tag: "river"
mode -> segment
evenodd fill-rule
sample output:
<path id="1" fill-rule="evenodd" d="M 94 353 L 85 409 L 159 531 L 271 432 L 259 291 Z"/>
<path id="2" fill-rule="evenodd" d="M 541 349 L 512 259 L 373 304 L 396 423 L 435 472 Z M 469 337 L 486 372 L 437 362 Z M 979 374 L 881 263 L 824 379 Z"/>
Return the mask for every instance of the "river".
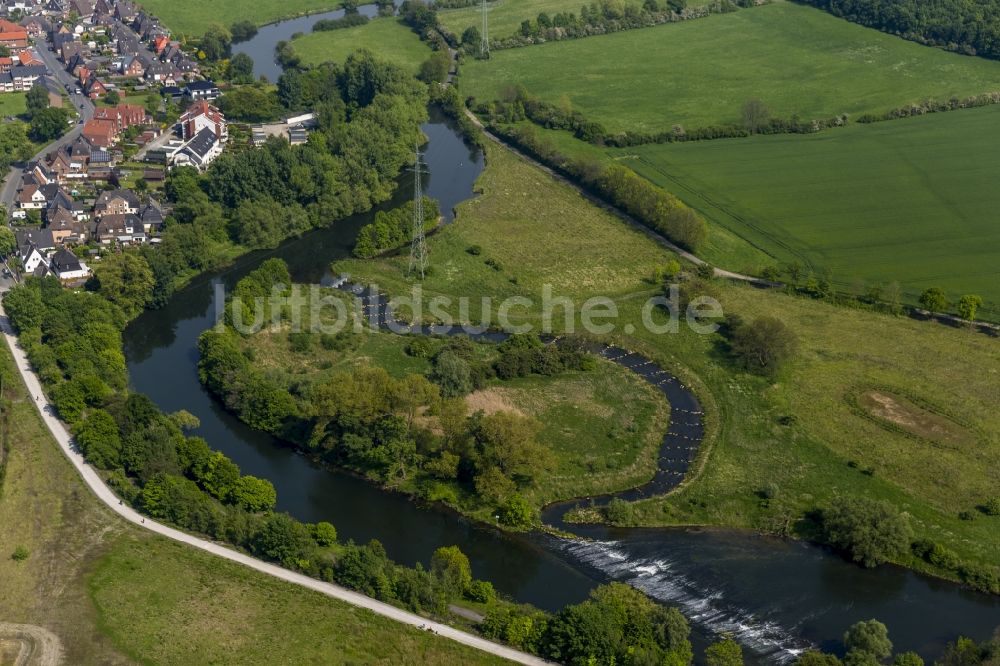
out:
<path id="1" fill-rule="evenodd" d="M 270 24 L 260 27 L 258 33 L 252 38 L 246 41 L 232 44 L 232 54 L 245 53 L 254 60 L 254 77 L 258 78 L 263 75 L 272 83 L 276 83 L 282 72 L 282 68 L 275 60 L 275 47 L 279 41 L 290 41 L 295 33 L 311 33 L 315 23 L 320 20 L 342 18 L 345 12 L 342 8 L 337 10 L 309 15 Z M 373 4 L 366 4 L 358 7 L 358 13 L 373 19 L 377 14 L 377 7 Z M 331 39 L 336 39 L 335 34 L 331 34 Z M 397 0 L 396 5 L 400 4 L 402 0 Z"/>
<path id="2" fill-rule="evenodd" d="M 435 506 L 422 506 L 349 475 L 317 466 L 268 435 L 250 429 L 229 414 L 202 388 L 197 376 L 197 337 L 215 322 L 214 285 L 230 286 L 268 257 L 285 259 L 296 282 L 330 282 L 330 262 L 349 253 L 358 229 L 373 217 L 368 213 L 335 223 L 334 228 L 312 232 L 274 250 L 249 254 L 221 272 L 200 278 L 176 294 L 164 308 L 142 314 L 125 331 L 125 348 L 132 388 L 150 396 L 164 411 L 189 410 L 202 421 L 196 433 L 234 460 L 243 472 L 272 480 L 278 492 L 278 508 L 306 521 L 332 521 L 342 539 L 380 539 L 392 559 L 408 564 L 427 561 L 436 546 L 456 544 L 469 556 L 475 576 L 491 580 L 503 594 L 550 610 L 583 599 L 596 584 L 613 579 L 631 583 L 664 603 L 678 605 L 692 621 L 696 646 L 702 646 L 714 635 L 728 631 L 749 648 L 749 663 L 788 662 L 798 650 L 811 645 L 834 649 L 845 628 L 857 620 L 878 618 L 888 625 L 897 650 L 914 650 L 931 659 L 959 633 L 984 640 L 1000 622 L 1000 600 L 891 566 L 866 571 L 816 546 L 720 530 L 584 528 L 579 531 L 593 541 L 566 541 L 539 534 L 508 535 Z M 436 111 L 423 129 L 430 140 L 424 155 L 429 173 L 426 190 L 449 219 L 454 205 L 472 196 L 473 183 L 483 167 L 482 154 L 468 147 Z M 412 190 L 411 175 L 402 177 L 396 200 L 386 206 L 399 205 Z"/>

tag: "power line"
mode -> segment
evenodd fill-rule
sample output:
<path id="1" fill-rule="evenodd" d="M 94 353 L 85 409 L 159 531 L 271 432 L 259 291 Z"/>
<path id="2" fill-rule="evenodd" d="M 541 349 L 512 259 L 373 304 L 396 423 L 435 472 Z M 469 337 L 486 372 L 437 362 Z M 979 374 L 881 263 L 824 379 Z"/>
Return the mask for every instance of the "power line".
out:
<path id="1" fill-rule="evenodd" d="M 487 0 L 482 0 L 482 31 L 480 49 L 480 57 L 484 59 L 490 59 L 490 49 L 488 23 L 488 13 Z"/>
<path id="2" fill-rule="evenodd" d="M 412 275 L 415 269 L 419 271 L 420 279 L 424 279 L 427 266 L 427 258 L 428 252 L 425 239 L 422 179 L 422 174 L 426 172 L 423 167 L 419 148 L 415 145 L 415 155 L 412 170 L 414 174 L 414 197 L 411 247 L 408 274 Z"/>

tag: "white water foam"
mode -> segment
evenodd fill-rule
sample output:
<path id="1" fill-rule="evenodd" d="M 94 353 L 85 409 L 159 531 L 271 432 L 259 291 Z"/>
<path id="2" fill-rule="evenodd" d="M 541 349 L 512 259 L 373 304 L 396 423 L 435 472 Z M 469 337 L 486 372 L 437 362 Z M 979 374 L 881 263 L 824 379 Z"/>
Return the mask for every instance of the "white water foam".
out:
<path id="1" fill-rule="evenodd" d="M 692 580 L 679 571 L 672 561 L 660 558 L 656 559 L 631 558 L 621 547 L 620 541 L 577 541 L 564 541 L 564 551 L 575 559 L 602 572 L 612 579 L 629 584 L 661 602 L 678 606 L 691 622 L 717 635 L 728 634 L 743 645 L 773 663 L 788 664 L 812 646 L 776 622 L 756 617 L 745 609 L 730 607 L 725 603 L 723 591 L 700 587 Z"/>

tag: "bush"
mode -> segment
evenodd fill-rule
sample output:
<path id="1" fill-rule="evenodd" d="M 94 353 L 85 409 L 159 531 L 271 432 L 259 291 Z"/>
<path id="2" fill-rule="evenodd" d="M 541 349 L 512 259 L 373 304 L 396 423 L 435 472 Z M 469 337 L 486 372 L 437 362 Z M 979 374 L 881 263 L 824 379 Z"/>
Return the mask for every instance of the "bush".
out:
<path id="1" fill-rule="evenodd" d="M 312 342 L 312 337 L 310 333 L 305 331 L 300 332 L 290 332 L 288 335 L 290 349 L 294 352 L 301 353 L 307 352 L 311 348 Z"/>
<path id="2" fill-rule="evenodd" d="M 14 550 L 11 557 L 14 561 L 20 562 L 25 560 L 29 557 L 30 553 L 27 547 L 23 545 L 18 545 Z"/>
<path id="3" fill-rule="evenodd" d="M 337 534 L 335 527 L 330 523 L 326 521 L 321 521 L 313 526 L 311 531 L 314 539 L 318 545 L 325 547 L 333 546 L 336 542 Z"/>
<path id="4" fill-rule="evenodd" d="M 523 497 L 518 494 L 514 494 L 500 507 L 499 514 L 499 522 L 503 525 L 517 529 L 526 529 L 532 526 L 535 521 L 535 513 L 534 509 Z"/>
<path id="5" fill-rule="evenodd" d="M 414 336 L 408 343 L 405 348 L 406 355 L 416 358 L 426 358 L 432 355 L 433 348 L 433 344 L 431 340 L 424 336 Z"/>
<path id="6" fill-rule="evenodd" d="M 467 248 L 466 252 L 473 256 L 478 256 L 482 254 L 482 247 L 478 243 Z"/>
<path id="7" fill-rule="evenodd" d="M 991 516 L 1000 516 L 1000 496 L 996 497 L 993 497 L 986 501 L 982 508 L 985 514 Z"/>
<path id="8" fill-rule="evenodd" d="M 493 585 L 489 581 L 477 580 L 473 580 L 470 584 L 466 592 L 466 596 L 472 601 L 483 604 L 492 604 L 496 599 L 496 592 Z"/>
<path id="9" fill-rule="evenodd" d="M 612 523 L 617 524 L 621 524 L 629 522 L 632 518 L 633 514 L 633 508 L 631 503 L 616 497 L 611 499 L 604 510 L 605 517 Z"/>
<path id="10" fill-rule="evenodd" d="M 868 568 L 900 556 L 905 552 L 910 542 L 910 528 L 906 519 L 890 503 L 860 498 L 841 497 L 834 500 L 822 513 L 822 523 L 825 540 L 830 544 L 849 553 L 853 560 Z"/>
<path id="11" fill-rule="evenodd" d="M 794 354 L 797 348 L 797 340 L 794 334 L 782 321 L 772 317 L 761 317 L 748 324 L 742 323 L 734 328 L 729 337 L 730 350 L 734 358 L 741 367 L 756 374 L 774 376 L 780 369 Z"/>

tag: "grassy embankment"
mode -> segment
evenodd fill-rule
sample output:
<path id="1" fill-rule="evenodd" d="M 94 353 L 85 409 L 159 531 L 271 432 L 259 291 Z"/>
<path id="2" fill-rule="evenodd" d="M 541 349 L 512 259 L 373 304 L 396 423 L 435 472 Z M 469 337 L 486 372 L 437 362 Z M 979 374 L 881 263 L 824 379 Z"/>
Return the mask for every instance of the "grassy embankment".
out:
<path id="1" fill-rule="evenodd" d="M 330 31 L 313 32 L 291 41 L 295 53 L 301 57 L 304 63 L 312 65 L 327 62 L 344 62 L 349 55 L 360 48 L 370 49 L 382 59 L 404 67 L 416 74 L 421 63 L 431 55 L 432 51 L 412 30 L 395 18 L 380 18 L 369 21 L 366 25 Z"/>
<path id="2" fill-rule="evenodd" d="M 990 462 L 1000 453 L 999 381 L 1000 351 L 992 339 L 965 330 L 836 307 L 824 303 L 720 282 L 710 286 L 727 311 L 751 320 L 762 315 L 778 316 L 797 333 L 801 349 L 780 378 L 773 382 L 735 371 L 722 350 L 720 337 L 695 335 L 682 325 L 679 335 L 653 335 L 639 326 L 643 297 L 651 288 L 642 278 L 670 256 L 647 238 L 600 211 L 562 185 L 496 147 L 489 146 L 487 168 L 478 184 L 482 195 L 459 206 L 457 221 L 429 239 L 433 272 L 423 285 L 428 297 L 441 294 L 501 297 L 525 293 L 539 301 L 538 290 L 544 280 L 554 284 L 556 293 L 578 298 L 603 291 L 616 299 L 621 313 L 617 332 L 627 323 L 637 326 L 635 334 L 616 333 L 612 337 L 674 369 L 694 385 L 706 409 L 711 438 L 703 472 L 678 493 L 638 505 L 634 523 L 652 525 L 707 524 L 785 532 L 797 517 L 840 494 L 885 499 L 909 513 L 917 536 L 935 539 L 968 560 L 1000 565 L 1000 531 L 997 520 L 974 510 L 1000 487 L 1000 470 Z M 409 293 L 405 257 L 340 262 L 334 267 L 398 293 Z M 914 436 L 857 409 L 851 396 L 886 391 L 920 427 Z M 919 425 L 938 412 L 951 424 L 943 434 Z M 763 504 L 757 494 L 770 483 L 778 488 L 776 499 Z M 464 251 L 472 244 L 482 245 L 482 256 L 474 257 Z M 490 257 L 506 268 L 499 272 L 483 264 Z M 538 322 L 537 308 L 521 317 Z M 973 521 L 958 518 L 962 511 L 972 512 Z M 903 560 L 909 566 L 924 567 L 920 562 Z M 931 407 L 912 411 L 914 403 Z"/>
<path id="3" fill-rule="evenodd" d="M 463 95 L 483 100 L 496 99 L 507 85 L 522 83 L 531 94 L 552 103 L 568 103 L 591 120 L 603 123 L 608 131 L 665 131 L 677 124 L 690 128 L 741 121 L 741 106 L 749 99 L 760 98 L 776 117 L 829 118 L 837 115 L 884 111 L 933 98 L 941 100 L 1000 90 L 1000 63 L 962 56 L 926 47 L 844 21 L 818 10 L 781 1 L 771 5 L 686 22 L 495 52 L 489 61 L 467 59 L 462 68 L 460 84 Z"/>
<path id="4" fill-rule="evenodd" d="M 262 25 L 297 16 L 334 10 L 341 6 L 340 0 L 258 0 L 253 3 L 251 11 L 243 0 L 221 0 L 217 2 L 207 3 L 200 0 L 143 0 L 141 4 L 143 8 L 156 16 L 175 33 L 190 36 L 201 36 L 212 24 L 218 24 L 228 27 L 237 21 L 246 20 Z"/>
<path id="5" fill-rule="evenodd" d="M 11 401 L 7 469 L 0 496 L 0 620 L 45 626 L 62 639 L 67 664 L 171 663 L 175 664 L 234 663 L 252 664 L 295 663 L 372 663 L 493 664 L 502 662 L 480 652 L 400 624 L 153 535 L 121 521 L 93 497 L 47 432 L 17 375 L 5 344 L 0 351 L 4 398 Z M 17 546 L 25 546 L 30 553 L 25 561 L 15 562 L 10 555 Z"/>

